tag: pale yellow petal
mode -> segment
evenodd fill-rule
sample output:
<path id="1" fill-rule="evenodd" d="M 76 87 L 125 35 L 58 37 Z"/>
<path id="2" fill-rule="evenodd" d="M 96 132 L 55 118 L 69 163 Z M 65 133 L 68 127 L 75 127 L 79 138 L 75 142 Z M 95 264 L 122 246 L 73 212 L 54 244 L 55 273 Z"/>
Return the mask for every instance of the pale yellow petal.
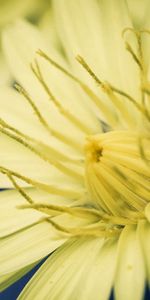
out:
<path id="1" fill-rule="evenodd" d="M 145 271 L 144 260 L 140 245 L 136 227 L 132 226 L 126 226 L 123 230 L 120 237 L 118 251 L 117 255 L 118 259 L 116 271 L 115 284 L 115 294 L 116 300 L 141 300 L 144 292 L 145 282 Z"/>
<path id="2" fill-rule="evenodd" d="M 26 209 L 25 211 L 17 209 L 15 209 L 10 211 L 11 210 L 5 211 L 1 210 L 0 217 L 1 218 L 0 225 L 1 223 L 0 232 L 0 238 L 3 238 L 20 231 L 30 227 L 40 222 L 45 216 L 46 218 L 46 214 L 42 213 L 40 213 L 32 209 Z"/>
<path id="3" fill-rule="evenodd" d="M 6 136 L 2 134 L 0 136 L 0 145 L 1 149 L 0 156 L 0 167 L 3 167 L 18 173 L 31 179 L 43 183 L 57 186 L 56 182 L 60 181 L 60 188 L 64 183 L 65 187 L 70 181 L 70 186 L 75 184 L 76 187 L 76 182 L 73 178 L 69 178 L 69 176 L 65 175 L 60 171 L 51 164 L 41 158 L 33 152 L 19 143 Z M 12 186 L 6 175 L 0 174 L 0 187 L 7 187 Z M 26 186 L 27 184 L 26 180 L 21 183 Z M 78 186 L 82 186 L 79 182 Z"/>
<path id="4" fill-rule="evenodd" d="M 83 280 L 83 284 L 85 284 L 85 289 L 81 287 L 81 290 L 79 290 L 79 294 L 77 299 L 81 299 L 82 300 L 87 299 L 92 300 L 94 297 L 96 300 L 99 294 L 99 298 L 106 299 L 108 299 L 113 285 L 115 269 L 116 265 L 116 254 L 117 240 L 111 240 L 104 243 L 104 244 L 95 257 L 94 261 L 91 261 L 91 264 L 89 270 L 89 274 L 87 280 L 85 275 L 85 280 Z M 81 286 L 82 284 L 82 278 L 81 280 Z"/>
<path id="5" fill-rule="evenodd" d="M 30 105 L 24 97 L 20 95 L 11 88 L 2 88 L 0 92 L 0 98 L 1 114 L 0 116 L 4 122 L 8 125 L 18 130 L 22 133 L 32 138 L 36 139 L 38 144 L 41 142 L 45 144 L 50 146 L 55 152 L 59 150 L 60 153 L 65 154 L 69 157 L 71 156 L 73 158 L 82 157 L 81 152 L 79 149 L 73 147 L 62 141 L 60 141 L 52 135 L 48 128 L 43 125 L 34 111 Z M 52 151 L 51 154 L 52 157 Z M 59 121 L 58 124 L 59 126 Z M 55 155 L 56 157 L 56 152 Z"/>
<path id="6" fill-rule="evenodd" d="M 35 57 L 38 62 L 45 81 L 54 95 L 58 100 L 66 109 L 71 111 L 76 117 L 82 116 L 82 119 L 86 121 L 87 126 L 96 132 L 99 126 L 98 122 L 88 108 L 89 107 L 84 105 L 84 101 L 80 100 L 81 92 L 68 78 L 54 67 L 49 65 L 48 62 L 38 55 L 36 55 L 36 51 L 40 48 L 57 61 L 66 66 L 66 64 L 63 58 L 53 47 L 49 49 L 45 41 L 35 27 L 24 21 L 18 21 L 12 26 L 5 30 L 3 36 L 3 42 L 4 50 L 8 63 L 13 74 L 16 79 L 30 94 L 32 98 L 36 100 L 37 105 L 49 124 L 54 128 L 65 132 L 69 136 L 71 131 L 74 136 L 74 139 L 80 140 L 84 136 L 82 132 L 63 116 L 57 111 L 53 101 L 49 101 L 49 96 L 36 78 L 31 69 L 30 64 L 34 63 Z M 69 125 L 70 131 L 67 130 Z M 59 125 L 59 124 L 61 124 L 61 129 Z"/>
<path id="7" fill-rule="evenodd" d="M 50 193 L 46 192 L 45 192 L 42 190 L 30 187 L 31 188 L 26 188 L 25 191 L 33 201 L 35 203 L 55 204 L 56 205 L 70 205 L 72 202 L 73 201 L 69 198 L 62 195 L 54 195 Z M 12 209 L 13 209 L 18 206 L 26 203 L 27 205 L 27 201 L 24 198 L 24 197 L 19 194 L 16 190 L 5 190 L 0 192 L 0 205 L 3 210 Z"/>
<path id="8" fill-rule="evenodd" d="M 48 298 L 53 300 L 56 299 L 70 300 L 68 299 L 77 300 L 85 299 L 90 300 L 100 298 L 104 300 L 108 298 L 110 291 L 114 274 L 116 243 L 113 241 L 106 243 L 102 240 L 93 238 L 87 239 L 82 238 L 75 240 L 70 240 L 50 257 L 29 283 L 20 296 L 19 299 L 40 299 L 44 299 Z"/>
<path id="9" fill-rule="evenodd" d="M 21 208 L 22 205 L 26 205 L 29 204 L 26 199 L 23 198 L 17 191 L 11 190 L 9 191 L 2 191 L 0 194 L 0 204 L 1 208 L 0 213 L 0 238 L 4 238 L 5 237 L 13 234 L 19 231 L 27 228 L 32 226 L 37 223 L 42 222 L 43 218 L 47 217 L 48 215 L 39 211 L 30 208 L 26 209 Z M 64 205 L 70 206 L 74 201 L 71 201 L 71 199 L 66 199 L 63 197 L 53 196 L 47 193 L 31 188 L 26 188 L 26 192 L 30 197 L 34 203 L 38 203 L 39 202 L 43 204 Z"/>
<path id="10" fill-rule="evenodd" d="M 135 48 L 135 38 L 133 33 L 128 32 L 123 39 L 122 33 L 125 28 L 130 27 L 132 28 L 132 25 L 127 6 L 125 1 L 121 1 L 113 0 L 109 2 L 107 1 L 101 1 L 91 0 L 87 2 L 86 0 L 80 1 L 81 0 L 74 1 L 62 0 L 58 2 L 52 1 L 54 9 L 56 24 L 61 41 L 66 52 L 73 71 L 80 78 L 84 80 L 101 99 L 100 101 L 102 105 L 107 105 L 107 113 L 101 113 L 101 117 L 105 122 L 109 114 L 111 114 L 111 119 L 114 118 L 114 121 L 109 123 L 117 129 L 119 126 L 126 127 L 118 111 L 116 103 L 113 103 L 100 87 L 98 88 L 92 77 L 74 58 L 79 54 L 90 67 L 92 71 L 96 74 L 101 82 L 108 82 L 114 85 L 124 91 L 128 91 L 129 94 L 140 99 L 139 86 L 139 71 L 135 61 L 131 55 L 126 49 L 126 41 Z M 125 110 L 128 117 L 130 126 L 138 126 L 138 122 L 135 122 L 139 116 L 137 115 L 137 111 L 131 102 L 125 98 L 118 96 L 119 105 L 121 106 L 122 113 Z M 119 120 L 115 115 L 115 114 L 119 115 Z M 135 115 L 135 120 L 132 116 Z M 77 21 L 79 17 L 80 22 Z"/>
<path id="11" fill-rule="evenodd" d="M 125 1 L 119 1 L 115 0 L 111 1 L 97 1 L 93 0 L 85 1 L 61 0 L 58 2 L 54 0 L 53 4 L 55 11 L 55 16 L 61 40 L 66 51 L 70 57 L 72 62 L 74 62 L 73 57 L 79 54 L 85 58 L 85 59 L 100 78 L 111 82 L 118 85 L 124 89 L 127 87 L 130 92 L 135 94 L 136 87 L 137 73 L 136 65 L 128 52 L 126 51 L 124 42 L 121 35 L 123 30 L 127 27 L 131 27 L 131 22 Z M 79 18 L 80 22 L 77 21 Z"/>
<path id="12" fill-rule="evenodd" d="M 17 272 L 22 269 L 38 261 L 56 249 L 63 243 L 64 243 L 64 239 L 58 235 L 58 234 L 52 227 L 49 223 L 43 222 L 43 223 L 35 225 L 30 228 L 21 231 L 6 238 L 0 240 L 0 265 L 1 263 L 0 276 L 8 275 L 6 274 Z M 10 251 L 11 248 L 11 253 Z"/>
<path id="13" fill-rule="evenodd" d="M 3 86 L 5 84 L 10 84 L 11 82 L 11 78 L 8 66 L 5 59 L 0 46 L 0 87 L 1 85 Z M 0 33 L 1 35 L 1 30 Z"/>
<path id="14" fill-rule="evenodd" d="M 139 235 L 139 239 L 140 239 L 141 246 L 143 253 L 145 263 L 145 267 L 147 272 L 147 278 L 150 286 L 150 225 L 149 223 L 145 221 L 141 221 L 139 225 L 138 231 Z"/>
<path id="15" fill-rule="evenodd" d="M 150 7 L 150 3 L 149 0 L 145 0 L 144 2 L 140 0 L 127 0 L 128 5 L 130 14 L 131 14 L 132 20 L 133 23 L 136 28 L 141 29 L 145 28 L 145 23 L 147 23 L 147 19 L 149 18 Z"/>
<path id="16" fill-rule="evenodd" d="M 38 26 L 43 35 L 49 44 L 49 47 L 53 47 L 51 46 L 54 45 L 54 48 L 59 49 L 60 45 L 60 42 L 57 33 L 55 24 L 53 11 L 51 7 L 50 9 L 45 12 L 40 20 L 38 24 Z"/>
<path id="17" fill-rule="evenodd" d="M 40 139 L 41 141 L 46 142 L 49 138 L 50 140 L 50 136 L 48 133 L 39 121 L 33 110 L 29 104 L 23 96 L 22 96 L 12 88 L 4 87 L 2 87 L 0 91 L 0 100 L 1 112 L 0 117 L 7 123 L 13 127 L 19 130 L 23 133 L 28 135 L 34 138 Z"/>

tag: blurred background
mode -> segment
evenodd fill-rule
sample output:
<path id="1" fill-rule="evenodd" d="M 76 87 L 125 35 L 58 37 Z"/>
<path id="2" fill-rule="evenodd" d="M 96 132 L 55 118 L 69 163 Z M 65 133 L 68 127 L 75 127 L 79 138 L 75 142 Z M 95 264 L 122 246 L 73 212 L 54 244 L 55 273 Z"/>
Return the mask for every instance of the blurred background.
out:
<path id="1" fill-rule="evenodd" d="M 30 22 L 37 25 L 46 37 L 51 31 L 51 25 L 48 30 L 48 22 L 50 22 L 51 18 L 51 0 L 0 0 L 0 85 L 7 84 L 11 82 L 11 80 L 9 72 L 2 49 L 1 40 L 1 35 L 4 28 L 12 22 L 22 17 L 26 19 Z"/>

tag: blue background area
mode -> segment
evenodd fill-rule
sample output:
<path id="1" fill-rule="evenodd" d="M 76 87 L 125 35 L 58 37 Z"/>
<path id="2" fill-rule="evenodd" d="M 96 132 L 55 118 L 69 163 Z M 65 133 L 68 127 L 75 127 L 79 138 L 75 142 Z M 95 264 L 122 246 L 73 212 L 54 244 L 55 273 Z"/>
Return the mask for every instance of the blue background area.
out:
<path id="1" fill-rule="evenodd" d="M 33 275 L 43 262 L 43 259 L 42 262 L 39 264 L 31 271 L 24 276 L 18 281 L 12 285 L 0 294 L 0 300 L 16 300 L 21 291 L 26 284 Z M 144 300 L 150 300 L 150 291 L 149 293 L 148 288 L 146 288 Z M 109 300 L 113 300 L 113 292 Z M 94 299 L 92 300 L 96 300 L 98 299 Z M 37 299 L 32 299 L 35 300 Z"/>
<path id="2" fill-rule="evenodd" d="M 4 291 L 0 293 L 0 300 L 16 300 L 18 296 L 22 290 L 25 285 L 26 285 L 29 280 L 34 274 L 43 262 L 42 260 L 42 263 L 39 264 L 35 267 L 28 273 L 15 283 L 13 284 L 8 288 Z"/>

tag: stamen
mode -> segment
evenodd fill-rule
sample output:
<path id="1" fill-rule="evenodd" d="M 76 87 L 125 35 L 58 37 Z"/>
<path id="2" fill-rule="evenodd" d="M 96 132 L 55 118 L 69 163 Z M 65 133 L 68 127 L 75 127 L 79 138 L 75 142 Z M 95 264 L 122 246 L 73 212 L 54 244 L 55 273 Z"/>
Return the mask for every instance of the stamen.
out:
<path id="1" fill-rule="evenodd" d="M 132 103 L 134 104 L 134 105 L 143 115 L 144 116 L 149 120 L 150 120 L 150 118 L 145 111 L 145 110 L 142 105 L 139 104 L 138 101 L 137 101 L 132 97 L 128 94 L 126 92 L 122 91 L 119 89 L 113 86 L 111 86 L 112 90 L 117 93 L 125 97 Z"/>
<path id="2" fill-rule="evenodd" d="M 12 183 L 13 185 L 16 189 L 17 191 L 18 189 L 18 191 L 27 201 L 30 205 L 33 205 L 34 202 L 33 201 L 31 198 L 31 197 L 28 196 L 23 189 L 24 188 L 22 188 L 18 185 L 16 181 L 13 177 L 10 172 L 7 172 L 6 174 Z"/>
<path id="3" fill-rule="evenodd" d="M 42 190 L 44 190 L 52 194 L 57 195 L 66 196 L 68 197 L 79 198 L 83 195 L 84 191 L 77 191 L 70 189 L 63 188 L 52 185 L 48 185 L 32 179 L 16 172 L 7 168 L 0 166 L 0 172 L 3 174 L 7 175 L 8 173 L 20 179 L 28 184 L 36 187 Z"/>
<path id="4" fill-rule="evenodd" d="M 54 129 L 52 129 L 48 123 L 46 121 L 42 115 L 38 108 L 33 101 L 27 92 L 21 87 L 17 84 L 16 86 L 15 84 L 16 89 L 25 97 L 28 102 L 32 107 L 38 118 L 42 125 L 47 129 L 50 134 L 54 136 L 58 139 L 62 141 L 62 142 L 67 144 L 72 145 L 76 148 L 81 150 L 79 143 L 77 143 L 73 140 Z"/>
<path id="5" fill-rule="evenodd" d="M 50 205 L 46 204 L 34 203 L 34 202 L 30 196 L 24 191 L 24 189 L 19 186 L 9 172 L 7 172 L 7 175 L 9 179 L 10 179 L 14 186 L 18 191 L 27 201 L 30 205 L 21 205 L 17 208 L 34 208 L 38 210 L 41 210 L 46 208 L 47 209 L 53 210 L 62 213 L 68 213 L 72 215 L 72 216 L 85 218 L 89 220 L 90 222 L 90 217 L 92 217 L 92 220 L 96 218 L 96 221 L 99 216 L 100 216 L 99 212 L 93 209 L 93 210 L 84 209 L 75 207 L 71 208 L 63 206 Z M 42 217 L 37 223 L 41 222 L 46 221 L 50 222 L 57 230 L 65 231 L 66 232 L 71 233 L 70 230 L 64 227 L 59 225 L 55 222 L 49 219 L 49 217 Z"/>
<path id="6" fill-rule="evenodd" d="M 66 69 L 64 68 L 52 59 L 41 50 L 38 50 L 37 53 L 38 54 L 42 57 L 44 58 L 52 65 L 62 72 L 68 77 L 78 84 L 90 99 L 91 100 L 95 103 L 97 107 L 100 111 L 100 113 L 103 113 L 106 119 L 111 126 L 115 125 L 117 120 L 117 116 L 113 113 L 110 110 L 107 104 L 103 102 L 103 100 L 98 97 L 86 84 L 76 77 Z"/>
<path id="7" fill-rule="evenodd" d="M 119 110 L 122 115 L 123 113 L 123 115 L 127 122 L 132 122 L 132 117 L 131 115 L 129 119 L 129 114 L 127 110 L 126 112 L 124 105 L 121 105 L 120 101 L 118 98 L 117 99 L 113 93 L 114 92 L 115 92 L 123 96 L 127 99 L 132 103 L 133 103 L 136 108 L 149 120 L 150 120 L 150 118 L 147 114 L 145 110 L 142 105 L 141 105 L 132 97 L 125 92 L 119 89 L 108 83 L 105 83 L 100 80 L 91 69 L 82 57 L 78 55 L 77 58 L 77 60 L 90 75 L 95 81 L 109 97 L 117 107 Z"/>
<path id="8" fill-rule="evenodd" d="M 20 94 L 24 96 L 25 100 L 26 99 L 33 109 L 38 118 L 42 125 L 44 125 L 44 126 L 51 134 L 51 131 L 48 124 L 43 117 L 41 113 L 31 98 L 25 89 L 17 84 L 15 84 L 15 87 Z"/>
<path id="9" fill-rule="evenodd" d="M 77 54 L 76 59 L 83 67 L 90 75 L 98 85 L 99 86 L 101 86 L 105 91 L 105 87 L 103 83 L 95 74 L 83 58 L 79 55 L 78 56 Z"/>
<path id="10" fill-rule="evenodd" d="M 127 41 L 126 43 L 126 49 L 132 56 L 135 61 L 138 65 L 141 70 L 143 70 L 143 67 L 140 61 L 134 52 L 131 46 Z"/>
<path id="11" fill-rule="evenodd" d="M 0 130 L 2 133 L 2 129 L 5 130 L 3 129 L 7 130 L 6 129 L 10 130 L 8 131 L 9 134 L 13 134 L 9 132 L 10 131 L 11 131 L 16 134 L 18 135 L 16 136 L 14 136 L 15 137 L 20 138 L 20 137 L 25 139 L 26 140 L 36 144 L 44 146 L 44 144 L 38 140 L 35 139 L 30 137 L 29 135 L 25 134 L 9 124 L 1 118 L 0 119 L 0 125 L 3 127 L 1 128 L 0 126 Z M 19 140 L 18 141 L 19 143 Z M 21 140 L 20 141 L 21 143 Z M 12 137 L 13 138 L 13 136 Z"/>
<path id="12" fill-rule="evenodd" d="M 83 218 L 90 220 L 91 217 L 93 222 L 93 218 L 99 219 L 111 224 L 123 225 L 136 224 L 137 220 L 131 220 L 126 218 L 120 217 L 115 217 L 115 216 L 102 213 L 98 210 L 93 208 L 89 209 L 84 207 L 71 207 L 61 206 L 49 204 L 38 203 L 34 203 L 30 205 L 27 204 L 18 206 L 18 208 L 22 209 L 26 209 L 33 208 L 38 210 L 45 209 L 46 209 L 47 214 L 48 213 L 47 209 L 50 210 L 50 213 L 49 214 L 52 215 L 51 211 L 53 211 L 53 210 L 62 213 L 67 213 L 72 215 L 73 216 Z"/>
<path id="13" fill-rule="evenodd" d="M 32 70 L 37 78 L 44 88 L 50 98 L 55 104 L 60 113 L 62 114 L 71 122 L 77 127 L 85 133 L 87 134 L 91 134 L 91 129 L 88 128 L 85 123 L 83 123 L 80 119 L 76 118 L 73 114 L 63 107 L 61 103 L 56 98 L 52 93 L 44 80 L 44 79 L 39 66 L 37 62 L 38 61 L 35 61 L 36 69 L 31 65 Z"/>
<path id="14" fill-rule="evenodd" d="M 48 209 L 57 211 L 61 213 L 68 213 L 72 215 L 72 216 L 84 218 L 88 219 L 90 222 L 90 217 L 92 217 L 92 221 L 97 220 L 101 217 L 101 213 L 98 211 L 94 209 L 90 209 L 78 207 L 73 207 L 59 206 L 40 203 L 34 203 L 33 201 L 23 189 L 19 186 L 11 175 L 10 172 L 6 172 L 7 175 L 13 184 L 14 186 L 24 198 L 28 201 L 29 205 L 21 205 L 17 208 L 34 208 L 38 210 L 44 209 Z M 41 217 L 37 222 L 37 224 L 46 221 L 50 223 L 55 229 L 72 236 L 93 236 L 108 237 L 115 236 L 120 233 L 120 229 L 113 228 L 111 229 L 106 229 L 104 225 L 101 222 L 95 223 L 89 226 L 77 227 L 73 228 L 65 227 L 59 224 L 48 217 Z M 116 225 L 118 221 L 120 226 L 121 222 L 123 225 L 130 224 L 134 224 L 134 222 L 121 218 L 115 218 L 115 223 Z M 113 221 L 113 216 L 109 216 L 105 215 L 104 219 L 108 221 Z"/>
<path id="15" fill-rule="evenodd" d="M 71 207 L 61 206 L 49 204 L 38 203 L 34 203 L 34 202 L 30 196 L 26 193 L 24 189 L 20 187 L 14 179 L 10 172 L 6 172 L 7 175 L 9 179 L 10 179 L 14 186 L 18 191 L 25 199 L 30 204 L 21 205 L 17 207 L 23 209 L 33 208 L 42 211 L 42 209 L 49 209 L 50 211 L 50 216 L 54 216 L 53 215 L 51 211 L 56 211 L 62 213 L 68 213 L 72 215 L 73 216 L 87 219 L 90 221 L 94 222 L 94 220 L 100 220 L 98 219 L 108 222 L 106 223 L 116 224 L 120 225 L 135 224 L 135 221 L 126 219 L 125 218 L 110 216 L 106 214 L 103 214 L 99 211 L 93 208 L 91 209 L 86 208 L 82 207 Z M 47 217 L 44 217 L 37 222 L 48 221 L 49 221 Z M 59 230 L 62 229 L 59 225 Z M 45 212 L 48 213 L 48 211 Z M 57 228 L 58 230 L 58 225 Z"/>
<path id="16" fill-rule="evenodd" d="M 49 221 L 54 228 L 64 233 L 69 234 L 72 236 L 90 236 L 105 237 L 113 237 L 121 233 L 121 229 L 115 228 L 110 229 L 106 229 L 105 227 L 102 228 L 101 220 L 100 223 L 97 223 L 91 226 L 79 227 L 74 227 L 76 228 L 71 227 L 67 227 L 60 225 L 56 222 L 51 219 L 49 219 Z"/>
<path id="17" fill-rule="evenodd" d="M 3 169 L 3 173 L 5 173 L 11 181 L 20 194 L 25 198 L 30 205 L 21 205 L 17 208 L 34 208 L 38 210 L 42 209 L 43 208 L 48 208 L 48 209 L 57 211 L 61 213 L 68 213 L 76 217 L 80 217 L 89 219 L 89 217 L 94 217 L 94 220 L 96 217 L 96 221 L 101 216 L 99 212 L 98 211 L 94 209 L 92 210 L 84 208 L 73 207 L 71 208 L 63 206 L 50 205 L 46 204 L 34 203 L 30 196 L 20 187 L 14 179 L 10 171 L 6 170 Z M 101 222 L 100 220 L 100 225 L 95 224 L 91 226 L 86 227 L 77 227 L 73 228 L 65 227 L 50 219 L 49 218 L 51 217 L 42 217 L 41 219 L 36 222 L 39 223 L 45 221 L 47 221 L 59 231 L 73 235 L 86 235 L 111 236 L 120 232 L 117 230 L 106 230 L 100 231 L 102 230 L 97 230 L 97 227 L 101 229 L 102 229 Z"/>
<path id="18" fill-rule="evenodd" d="M 135 30 L 136 29 L 130 28 L 125 28 L 122 32 L 122 36 L 125 41 L 126 49 L 130 53 L 137 64 L 142 71 L 143 69 L 143 65 L 141 59 L 142 56 L 141 47 L 140 32 Z M 125 34 L 129 31 L 131 31 L 136 37 L 139 45 L 140 55 L 140 60 L 138 57 L 135 53 L 131 46 L 125 39 Z"/>
<path id="19" fill-rule="evenodd" d="M 8 132 L 7 130 L 0 128 L 0 132 L 4 133 L 5 134 L 11 138 L 22 144 L 22 145 L 26 147 L 41 158 L 44 161 L 49 163 L 55 167 L 63 173 L 65 173 L 67 175 L 74 177 L 80 181 L 83 180 L 83 175 L 82 177 L 81 171 L 78 171 L 70 168 L 66 166 L 59 161 L 53 158 L 53 159 L 49 157 L 45 156 L 43 152 L 36 150 L 38 149 L 34 147 L 21 138 L 13 134 Z"/>
<path id="20" fill-rule="evenodd" d="M 127 49 L 131 54 L 135 61 L 138 65 L 140 70 L 140 74 L 141 88 L 141 100 L 143 108 L 143 112 L 145 116 L 146 116 L 149 121 L 150 119 L 150 115 L 147 109 L 146 104 L 146 100 L 145 93 L 146 93 L 143 87 L 144 85 L 145 87 L 145 82 L 147 82 L 146 74 L 146 70 L 144 60 L 142 45 L 142 41 L 141 36 L 144 32 L 143 30 L 138 31 L 128 28 L 123 32 L 123 38 L 125 33 L 130 30 L 131 31 L 133 32 L 136 37 L 137 42 L 138 46 L 138 57 L 131 48 L 131 46 L 126 41 L 127 47 Z"/>
<path id="21" fill-rule="evenodd" d="M 99 212 L 98 210 L 94 209 L 90 209 L 82 207 L 71 207 L 61 206 L 49 204 L 38 203 L 34 203 L 34 202 L 29 195 L 25 192 L 23 188 L 20 187 L 9 173 L 7 173 L 7 175 L 10 179 L 12 182 L 14 186 L 19 192 L 27 201 L 30 204 L 26 205 L 21 205 L 17 208 L 26 209 L 32 208 L 42 211 L 42 209 L 48 209 L 50 210 L 50 216 L 54 216 L 51 212 L 52 211 L 56 211 L 62 213 L 68 213 L 72 215 L 73 216 L 87 219 L 93 223 L 94 221 L 102 220 L 108 221 L 107 222 L 107 223 L 111 222 L 111 224 L 125 225 L 129 224 L 133 224 L 136 222 L 122 218 L 117 218 L 113 216 L 105 215 Z M 95 235 L 100 234 L 100 236 L 104 234 L 104 232 L 98 233 L 96 229 L 97 225 L 93 224 L 89 231 L 89 225 L 87 229 L 83 227 L 84 228 L 77 228 L 79 227 L 72 229 L 65 227 L 64 227 L 53 221 L 48 218 L 50 217 L 43 217 L 37 222 L 49 221 L 57 230 L 62 231 L 75 235 Z M 116 234 L 116 230 L 115 232 L 111 231 L 107 231 L 106 230 L 106 234 L 103 236 L 112 235 L 112 232 Z M 92 234 L 91 232 L 91 228 L 93 232 Z M 99 228 L 102 229 L 102 226 Z M 101 221 L 100 221 L 100 225 L 101 225 Z M 46 213 L 48 213 L 47 210 Z"/>
<path id="22" fill-rule="evenodd" d="M 25 140 L 32 143 L 32 145 L 35 145 L 35 148 L 41 150 L 43 152 L 54 155 L 56 159 L 57 156 L 58 158 L 58 159 L 63 161 L 65 162 L 67 161 L 73 163 L 77 163 L 82 166 L 83 162 L 81 159 L 74 158 L 70 157 L 66 154 L 61 152 L 58 147 L 57 149 L 49 146 L 38 140 L 30 137 L 30 136 L 25 134 L 13 127 L 7 123 L 2 119 L 0 117 L 0 125 L 4 128 L 8 129 L 13 132 L 20 136 L 21 137 L 25 138 Z"/>
<path id="23" fill-rule="evenodd" d="M 71 216 L 79 217 L 83 218 L 88 219 L 92 217 L 92 219 L 94 218 L 99 219 L 103 216 L 102 215 L 98 210 L 94 209 L 90 209 L 82 207 L 70 207 L 59 205 L 48 204 L 38 203 L 33 203 L 35 204 L 27 205 L 20 205 L 18 208 L 24 209 L 29 208 L 42 209 L 46 209 L 50 210 L 50 214 L 51 216 L 51 211 L 54 211 L 52 210 L 62 213 L 67 213 L 73 215 Z"/>
<path id="24" fill-rule="evenodd" d="M 131 115 L 129 113 L 125 108 L 123 103 L 122 103 L 120 99 L 118 99 L 114 93 L 114 89 L 109 83 L 105 83 L 100 80 L 92 70 L 82 57 L 78 55 L 76 58 L 77 60 L 82 66 L 90 75 L 94 80 L 98 86 L 100 86 L 103 92 L 107 95 L 114 105 L 119 111 L 119 112 L 122 116 L 125 119 L 126 123 L 132 124 L 133 123 L 133 119 Z"/>
<path id="25" fill-rule="evenodd" d="M 85 180 L 87 191 L 79 189 L 77 191 L 72 188 L 58 187 L 54 185 L 50 185 L 34 180 L 7 168 L 0 166 L 0 172 L 6 175 L 11 182 L 13 186 L 24 198 L 27 202 L 23 205 L 18 206 L 19 209 L 34 209 L 38 211 L 44 212 L 48 215 L 39 219 L 37 223 L 45 221 L 50 223 L 56 230 L 67 236 L 78 236 L 115 237 L 119 235 L 125 225 L 132 225 L 137 224 L 139 220 L 146 218 L 147 211 L 144 207 L 148 207 L 150 191 L 148 184 L 150 173 L 148 166 L 150 162 L 149 140 L 145 133 L 140 132 L 140 138 L 137 133 L 125 130 L 107 133 L 93 136 L 89 136 L 93 131 L 88 124 L 85 124 L 63 106 L 61 101 L 54 96 L 44 78 L 37 60 L 35 60 L 35 65 L 31 64 L 31 68 L 36 77 L 58 110 L 60 114 L 77 127 L 84 133 L 88 135 L 88 142 L 85 148 L 86 155 L 85 176 L 82 173 L 82 162 L 67 156 L 59 150 L 45 144 L 40 141 L 36 140 L 14 128 L 2 119 L 0 119 L 0 132 L 15 140 L 33 152 L 46 162 L 55 167 L 64 174 L 71 176 L 80 182 Z M 146 120 L 150 121 L 150 114 L 145 102 L 150 94 L 149 84 L 146 75 L 143 57 L 141 34 L 150 32 L 145 30 L 137 31 L 127 27 L 123 32 L 123 37 L 128 30 L 135 34 L 137 41 L 138 49 L 137 54 L 130 44 L 125 40 L 127 50 L 132 56 L 139 68 L 141 84 L 141 102 L 137 101 L 127 93 L 115 87 L 109 83 L 101 81 L 81 56 L 77 56 L 77 60 L 109 98 L 118 111 L 113 114 L 104 102 L 83 82 L 50 58 L 43 51 L 38 50 L 38 54 L 45 59 L 52 65 L 78 84 L 82 89 L 97 106 L 111 126 L 117 125 L 118 118 L 123 119 L 128 126 L 133 125 L 133 117 L 125 107 L 122 98 L 125 98 L 133 104 Z M 40 203 L 35 203 L 33 199 L 28 194 L 26 189 L 21 187 L 15 178 L 19 179 L 29 185 L 45 191 L 51 194 L 65 196 L 77 201 L 72 202 L 70 206 Z M 47 129 L 49 133 L 57 138 L 64 143 L 74 147 L 81 152 L 83 150 L 81 145 L 72 138 L 51 128 L 30 96 L 23 88 L 17 85 L 16 89 L 21 93 L 31 106 L 41 124 Z M 61 224 L 61 216 L 65 217 L 67 213 L 74 218 L 79 218 L 87 220 L 88 224 L 84 222 L 74 227 L 68 226 L 64 226 Z M 81 196 L 87 197 L 88 201 L 81 204 Z M 74 165 L 76 162 L 81 163 L 79 168 Z"/>

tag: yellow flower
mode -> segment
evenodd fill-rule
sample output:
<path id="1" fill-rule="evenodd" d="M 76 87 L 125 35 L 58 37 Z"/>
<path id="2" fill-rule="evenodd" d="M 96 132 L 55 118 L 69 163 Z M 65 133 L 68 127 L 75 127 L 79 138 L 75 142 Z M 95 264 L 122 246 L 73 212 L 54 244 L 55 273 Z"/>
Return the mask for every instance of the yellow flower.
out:
<path id="1" fill-rule="evenodd" d="M 150 170 L 150 144 L 149 127 L 150 116 L 149 97 L 150 93 L 148 52 L 149 48 L 149 30 L 141 28 L 138 32 L 133 28 L 125 1 L 67 0 L 53 1 L 53 4 L 55 25 L 59 39 L 56 48 L 48 42 L 48 46 L 34 26 L 22 21 L 17 23 L 6 30 L 3 35 L 3 48 L 12 73 L 16 79 L 18 91 L 6 88 L 0 91 L 1 110 L 0 117 L 0 146 L 1 150 L 0 161 L 0 179 L 2 187 L 15 187 L 15 190 L 8 190 L 0 193 L 1 208 L 0 229 L 0 275 L 0 289 L 4 289 L 23 275 L 44 257 L 52 253 L 20 295 L 19 299 L 82 300 L 107 300 L 113 287 L 116 300 L 142 300 L 146 280 L 150 280 L 150 206 L 149 202 L 150 190 L 149 186 Z"/>

